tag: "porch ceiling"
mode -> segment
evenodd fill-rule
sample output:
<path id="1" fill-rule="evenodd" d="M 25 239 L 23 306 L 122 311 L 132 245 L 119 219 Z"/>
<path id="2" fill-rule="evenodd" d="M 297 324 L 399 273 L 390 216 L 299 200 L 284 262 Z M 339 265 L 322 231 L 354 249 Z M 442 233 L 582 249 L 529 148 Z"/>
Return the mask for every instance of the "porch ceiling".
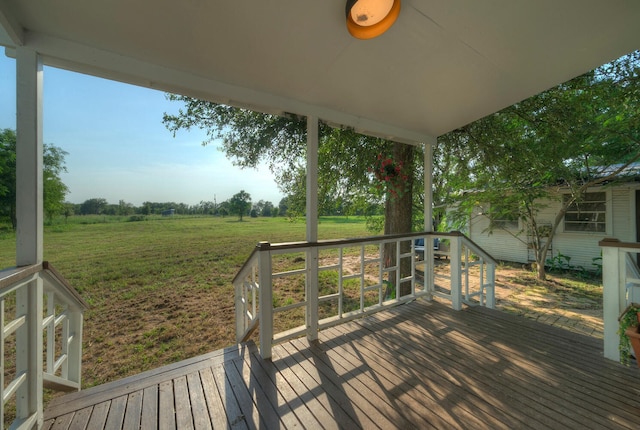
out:
<path id="1" fill-rule="evenodd" d="M 636 0 L 547 0 L 527 1 L 499 0 L 480 2 L 473 0 L 403 0 L 400 17 L 389 32 L 376 39 L 361 41 L 350 37 L 345 27 L 344 0 L 280 0 L 276 4 L 262 0 L 224 1 L 126 0 L 94 1 L 0 0 L 0 44 L 10 48 L 25 44 L 41 53 L 47 64 L 135 84 L 266 111 L 316 115 L 329 122 L 351 126 L 359 131 L 407 142 L 418 142 L 430 139 L 500 109 L 640 47 L 640 3 Z"/>

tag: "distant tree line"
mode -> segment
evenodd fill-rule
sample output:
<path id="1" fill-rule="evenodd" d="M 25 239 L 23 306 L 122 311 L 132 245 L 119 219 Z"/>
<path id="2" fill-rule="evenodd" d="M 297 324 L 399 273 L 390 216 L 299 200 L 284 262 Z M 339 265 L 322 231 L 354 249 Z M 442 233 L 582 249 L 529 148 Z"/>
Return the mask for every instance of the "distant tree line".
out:
<path id="1" fill-rule="evenodd" d="M 166 202 L 157 202 L 145 201 L 138 207 L 121 199 L 117 204 L 109 203 L 105 198 L 94 198 L 88 199 L 81 203 L 66 203 L 65 216 L 76 215 L 115 215 L 119 216 L 140 215 L 159 215 L 171 213 L 177 215 L 198 215 L 227 216 L 232 215 L 258 217 L 267 217 L 286 216 L 288 208 L 287 198 L 283 198 L 276 207 L 271 201 L 260 200 L 256 203 L 252 203 L 249 195 L 242 191 L 230 199 L 219 203 L 212 201 L 201 201 L 197 204 L 192 205 L 170 201 Z M 242 193 L 246 195 L 239 200 L 238 194 Z"/>
<path id="2" fill-rule="evenodd" d="M 73 215 L 112 215 L 119 216 L 142 215 L 160 215 L 170 213 L 176 215 L 186 215 L 237 216 L 241 219 L 245 217 L 293 217 L 304 216 L 305 210 L 304 196 L 289 196 L 282 198 L 277 205 L 270 201 L 260 200 L 254 203 L 249 194 L 242 190 L 229 199 L 219 203 L 212 201 L 201 201 L 197 204 L 192 205 L 174 202 L 155 202 L 145 201 L 138 207 L 121 199 L 117 204 L 109 203 L 105 198 L 92 198 L 78 204 L 66 203 L 64 213 L 66 217 Z M 371 204 L 364 205 L 339 199 L 331 204 L 325 204 L 320 214 L 324 216 L 341 215 L 379 215 L 383 213 L 383 206 Z"/>

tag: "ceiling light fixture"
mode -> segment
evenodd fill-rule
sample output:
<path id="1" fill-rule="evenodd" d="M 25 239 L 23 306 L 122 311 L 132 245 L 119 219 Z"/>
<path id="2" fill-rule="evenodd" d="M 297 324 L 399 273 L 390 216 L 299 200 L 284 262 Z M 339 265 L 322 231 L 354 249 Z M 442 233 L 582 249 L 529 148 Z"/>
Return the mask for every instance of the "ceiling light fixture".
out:
<path id="1" fill-rule="evenodd" d="M 396 20 L 399 14 L 401 0 L 347 0 L 346 5 L 346 22 L 348 31 L 354 37 L 360 39 L 370 39 L 378 36 L 382 34 L 390 28 Z"/>

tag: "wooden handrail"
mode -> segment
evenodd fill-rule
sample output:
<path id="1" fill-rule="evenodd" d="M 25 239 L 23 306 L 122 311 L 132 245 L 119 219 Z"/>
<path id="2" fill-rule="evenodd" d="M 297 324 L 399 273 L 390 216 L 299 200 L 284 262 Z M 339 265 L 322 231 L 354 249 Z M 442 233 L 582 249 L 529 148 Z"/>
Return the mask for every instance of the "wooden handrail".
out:
<path id="1" fill-rule="evenodd" d="M 460 231 L 444 232 L 428 232 L 416 232 L 401 234 L 383 235 L 344 239 L 335 239 L 321 240 L 314 242 L 301 241 L 277 243 L 273 244 L 268 242 L 259 242 L 241 267 L 232 281 L 233 284 L 239 279 L 244 270 L 250 263 L 253 257 L 256 252 L 270 250 L 275 251 L 299 248 L 311 247 L 338 246 L 353 244 L 360 244 L 363 242 L 378 242 L 382 240 L 387 240 L 391 241 L 408 237 L 431 235 L 441 237 L 454 237 L 465 236 Z M 483 249 L 476 244 L 471 242 L 475 246 L 486 253 Z"/>
<path id="2" fill-rule="evenodd" d="M 234 277 L 231 284 L 235 284 L 244 274 L 245 269 L 247 269 L 251 264 L 253 260 L 254 255 L 259 251 L 261 250 L 261 244 L 265 244 L 267 242 L 261 242 L 257 244 L 257 245 L 253 250 L 249 256 L 245 261 Z"/>
<path id="3" fill-rule="evenodd" d="M 363 242 L 377 242 L 385 240 L 393 241 L 404 238 L 426 236 L 431 235 L 441 237 L 453 237 L 464 236 L 464 234 L 458 231 L 446 232 L 423 232 L 416 232 L 400 234 L 369 236 L 365 237 L 344 239 L 334 239 L 320 240 L 316 242 L 312 242 L 302 241 L 271 244 L 266 242 L 262 242 L 257 245 L 257 250 L 283 250 L 302 247 L 339 246 L 354 244 L 360 244 Z"/>
<path id="4" fill-rule="evenodd" d="M 43 261 L 42 266 L 44 271 L 48 272 L 57 283 L 59 286 L 63 287 L 64 291 L 69 294 L 70 298 L 74 299 L 78 303 L 76 303 L 83 311 L 88 309 L 89 306 L 76 289 L 72 287 L 68 281 L 47 261 Z"/>
<path id="5" fill-rule="evenodd" d="M 32 265 L 16 267 L 7 268 L 0 271 L 0 289 L 4 288 L 19 282 L 31 276 L 35 273 L 40 272 L 43 268 L 42 263 Z"/>
<path id="6" fill-rule="evenodd" d="M 601 247 L 614 247 L 621 248 L 640 249 L 640 243 L 636 242 L 623 242 L 618 239 L 614 238 L 605 238 L 597 244 Z"/>
<path id="7" fill-rule="evenodd" d="M 41 263 L 25 266 L 8 268 L 0 271 L 0 290 L 19 282 L 31 276 L 36 273 L 43 271 L 47 272 L 56 282 L 59 286 L 63 287 L 64 291 L 76 301 L 78 306 L 85 310 L 89 308 L 89 306 L 80 295 L 60 273 L 46 260 Z"/>
<path id="8" fill-rule="evenodd" d="M 497 265 L 497 263 L 493 257 L 488 253 L 479 245 L 469 238 L 461 234 L 463 236 L 463 241 L 473 246 L 482 257 L 482 258 L 486 260 L 490 263 L 496 265 Z"/>

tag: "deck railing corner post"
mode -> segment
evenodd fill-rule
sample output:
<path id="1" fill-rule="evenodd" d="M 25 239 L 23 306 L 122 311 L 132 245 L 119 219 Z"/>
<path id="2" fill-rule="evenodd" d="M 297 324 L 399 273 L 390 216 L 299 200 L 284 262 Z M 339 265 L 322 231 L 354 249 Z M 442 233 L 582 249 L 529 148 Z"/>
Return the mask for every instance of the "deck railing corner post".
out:
<path id="1" fill-rule="evenodd" d="M 486 307 L 493 309 L 495 308 L 495 271 L 496 265 L 490 262 L 487 266 L 487 286 L 488 290 L 486 293 Z"/>
<path id="2" fill-rule="evenodd" d="M 317 340 L 318 336 L 319 322 L 319 288 L 318 284 L 319 280 L 319 252 L 317 246 L 313 246 L 308 249 L 307 254 L 306 289 L 306 302 L 307 300 L 306 314 L 307 340 L 312 341 Z"/>
<path id="3" fill-rule="evenodd" d="M 626 270 L 624 263 L 624 259 L 620 259 L 620 251 L 618 247 L 614 246 L 602 246 L 602 259 L 603 307 L 604 339 L 604 356 L 609 359 L 616 361 L 620 361 L 618 327 L 618 317 L 622 308 L 624 307 L 624 288 L 623 275 Z"/>
<path id="4" fill-rule="evenodd" d="M 82 366 L 82 350 L 83 328 L 83 314 L 81 310 L 73 310 L 70 314 L 70 319 L 69 324 L 73 334 L 73 338 L 69 345 L 68 353 L 69 355 L 68 378 L 71 381 L 77 383 L 79 388 L 81 386 Z"/>
<path id="5" fill-rule="evenodd" d="M 462 235 L 451 236 L 450 245 L 450 285 L 452 308 L 455 310 L 462 310 L 462 302 L 461 263 Z"/>
<path id="6" fill-rule="evenodd" d="M 260 354 L 263 359 L 270 359 L 273 341 L 273 304 L 272 281 L 272 269 L 271 252 L 268 247 L 264 247 L 267 249 L 259 251 L 258 260 L 259 272 L 258 276 L 259 280 L 259 324 L 260 332 L 259 336 L 260 348 Z"/>
<path id="7" fill-rule="evenodd" d="M 43 279 L 39 276 L 21 288 L 17 290 L 16 299 L 16 315 L 26 315 L 26 323 L 16 331 L 16 373 L 25 372 L 27 377 L 25 383 L 21 384 L 16 393 L 16 419 L 26 420 L 36 414 L 37 428 L 41 428 L 43 421 L 43 331 L 42 325 L 43 305 Z"/>

